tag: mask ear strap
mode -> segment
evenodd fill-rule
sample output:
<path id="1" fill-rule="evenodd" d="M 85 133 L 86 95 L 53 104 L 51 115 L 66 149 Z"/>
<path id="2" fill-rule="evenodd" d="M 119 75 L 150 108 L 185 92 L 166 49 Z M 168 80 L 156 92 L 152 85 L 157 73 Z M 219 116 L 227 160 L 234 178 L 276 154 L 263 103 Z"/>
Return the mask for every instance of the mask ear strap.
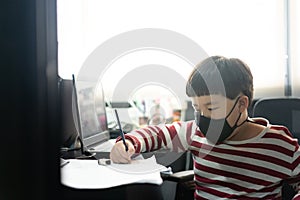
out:
<path id="1" fill-rule="evenodd" d="M 234 129 L 240 126 L 245 123 L 246 120 L 239 125 L 237 125 L 238 122 L 240 118 L 242 113 L 240 113 L 239 116 L 236 121 L 233 127 L 232 128 Z"/>
<path id="2" fill-rule="evenodd" d="M 241 124 L 237 125 L 237 123 L 240 118 L 241 114 L 241 112 L 238 119 L 236 122 L 235 126 L 234 127 L 236 128 L 241 126 L 246 122 L 251 122 L 251 120 L 249 120 L 248 116 Z"/>
<path id="3" fill-rule="evenodd" d="M 233 111 L 238 102 L 238 100 L 239 100 L 241 96 L 239 96 L 235 102 L 231 110 L 226 117 L 227 119 Z"/>

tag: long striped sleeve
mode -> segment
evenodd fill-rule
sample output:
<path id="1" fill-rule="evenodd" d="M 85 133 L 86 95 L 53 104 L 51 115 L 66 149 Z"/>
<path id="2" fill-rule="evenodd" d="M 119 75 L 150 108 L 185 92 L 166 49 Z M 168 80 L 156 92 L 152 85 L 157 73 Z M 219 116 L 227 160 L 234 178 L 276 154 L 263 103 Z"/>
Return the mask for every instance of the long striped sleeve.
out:
<path id="1" fill-rule="evenodd" d="M 126 133 L 125 138 L 131 140 L 135 147 L 136 153 L 146 152 L 153 151 L 159 149 L 167 149 L 171 151 L 178 152 L 182 152 L 187 150 L 192 140 L 193 134 L 191 134 L 195 132 L 196 126 L 192 120 L 188 122 L 175 122 L 172 124 L 167 125 L 163 124 L 164 125 L 150 126 L 146 127 L 127 134 Z"/>

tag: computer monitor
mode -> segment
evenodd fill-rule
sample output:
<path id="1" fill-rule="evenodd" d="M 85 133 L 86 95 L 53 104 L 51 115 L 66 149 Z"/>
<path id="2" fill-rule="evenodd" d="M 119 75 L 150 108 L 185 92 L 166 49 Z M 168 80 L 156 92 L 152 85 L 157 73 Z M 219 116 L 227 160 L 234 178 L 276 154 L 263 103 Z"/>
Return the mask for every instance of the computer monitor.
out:
<path id="1" fill-rule="evenodd" d="M 105 100 L 102 86 L 100 82 L 92 82 L 88 81 L 76 80 L 75 82 L 77 98 L 78 111 L 80 123 L 80 126 L 78 127 L 81 138 L 84 146 L 86 147 L 90 147 L 97 144 L 104 142 L 110 139 L 109 131 L 108 128 L 106 111 L 105 106 Z"/>
<path id="2" fill-rule="evenodd" d="M 73 83 L 71 79 L 64 79 L 60 78 L 59 81 L 59 92 L 60 96 L 61 114 L 61 123 L 62 131 L 60 144 L 62 148 L 63 147 L 71 148 L 75 143 L 79 133 L 78 132 L 76 128 L 77 124 L 77 120 L 74 116 L 75 103 L 73 100 L 74 96 L 73 91 L 74 90 Z"/>

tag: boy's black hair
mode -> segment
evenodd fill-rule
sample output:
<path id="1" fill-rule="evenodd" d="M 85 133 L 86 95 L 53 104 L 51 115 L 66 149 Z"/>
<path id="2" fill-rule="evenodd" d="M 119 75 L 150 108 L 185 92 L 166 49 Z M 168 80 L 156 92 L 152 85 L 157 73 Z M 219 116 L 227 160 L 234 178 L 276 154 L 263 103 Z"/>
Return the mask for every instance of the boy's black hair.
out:
<path id="1" fill-rule="evenodd" d="M 247 96 L 249 100 L 249 104 L 250 106 L 252 101 L 253 95 L 253 77 L 251 72 L 248 66 L 244 62 L 239 59 L 235 58 L 226 58 L 222 56 L 213 56 L 208 58 L 207 58 L 195 67 L 190 76 L 186 86 L 186 92 L 187 96 L 191 97 L 218 94 L 222 95 L 230 99 L 234 99 L 241 93 Z"/>

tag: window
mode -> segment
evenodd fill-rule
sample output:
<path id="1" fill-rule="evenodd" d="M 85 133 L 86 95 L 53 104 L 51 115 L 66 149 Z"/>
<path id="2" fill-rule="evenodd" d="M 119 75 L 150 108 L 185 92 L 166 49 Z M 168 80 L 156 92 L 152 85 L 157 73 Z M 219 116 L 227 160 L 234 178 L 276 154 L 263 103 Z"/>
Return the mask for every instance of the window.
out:
<path id="1" fill-rule="evenodd" d="M 290 1 L 290 36 L 290 50 L 291 52 L 290 57 L 291 63 L 290 61 L 291 74 L 292 94 L 294 96 L 300 96 L 300 56 L 299 58 L 300 52 L 300 36 L 299 38 L 300 32 L 300 28 L 299 23 L 300 25 L 300 2 L 296 0 L 291 0 L 293 1 Z"/>
<path id="2" fill-rule="evenodd" d="M 186 97 L 178 96 L 172 86 L 165 85 L 167 79 L 174 79 L 170 74 L 178 74 L 178 84 L 184 84 L 194 64 L 208 55 L 223 55 L 229 57 L 238 57 L 247 63 L 250 67 L 254 76 L 255 98 L 266 96 L 284 96 L 286 65 L 286 10 L 290 14 L 291 36 L 291 45 L 292 58 L 291 62 L 293 94 L 300 95 L 300 77 L 299 58 L 295 58 L 299 53 L 299 25 L 299 2 L 291 1 L 290 11 L 285 8 L 286 0 L 229 0 L 225 1 L 221 0 L 200 1 L 196 0 L 186 1 L 172 0 L 143 2 L 136 0 L 123 1 L 119 0 L 106 1 L 88 0 L 58 0 L 58 11 L 59 75 L 66 78 L 82 72 L 82 67 L 88 65 L 92 58 L 94 66 L 87 76 L 97 76 L 103 85 L 105 93 L 108 99 L 112 99 L 115 93 L 117 100 L 128 100 L 130 94 L 142 85 L 137 85 L 129 91 L 119 90 L 120 82 L 126 80 L 134 74 L 136 78 L 140 75 L 139 69 L 152 66 L 154 70 L 160 67 L 161 71 L 157 69 L 156 74 L 166 72 L 161 79 L 156 79 L 156 86 L 160 80 L 163 85 L 171 90 L 170 95 L 183 101 L 188 99 Z M 156 34 L 141 34 L 138 30 L 153 30 L 157 32 L 168 32 L 164 37 L 157 36 L 157 45 L 154 41 L 150 47 L 149 42 Z M 198 52 L 188 52 L 188 56 L 181 54 L 184 49 L 185 40 L 189 46 L 199 50 L 199 57 L 195 56 Z M 159 44 L 170 40 L 172 48 L 164 49 L 164 45 Z M 135 39 L 141 43 L 134 47 Z M 148 84 L 152 81 L 148 80 L 142 84 Z M 174 37 L 173 43 L 170 38 Z M 97 64 L 97 59 L 101 60 Z"/>

